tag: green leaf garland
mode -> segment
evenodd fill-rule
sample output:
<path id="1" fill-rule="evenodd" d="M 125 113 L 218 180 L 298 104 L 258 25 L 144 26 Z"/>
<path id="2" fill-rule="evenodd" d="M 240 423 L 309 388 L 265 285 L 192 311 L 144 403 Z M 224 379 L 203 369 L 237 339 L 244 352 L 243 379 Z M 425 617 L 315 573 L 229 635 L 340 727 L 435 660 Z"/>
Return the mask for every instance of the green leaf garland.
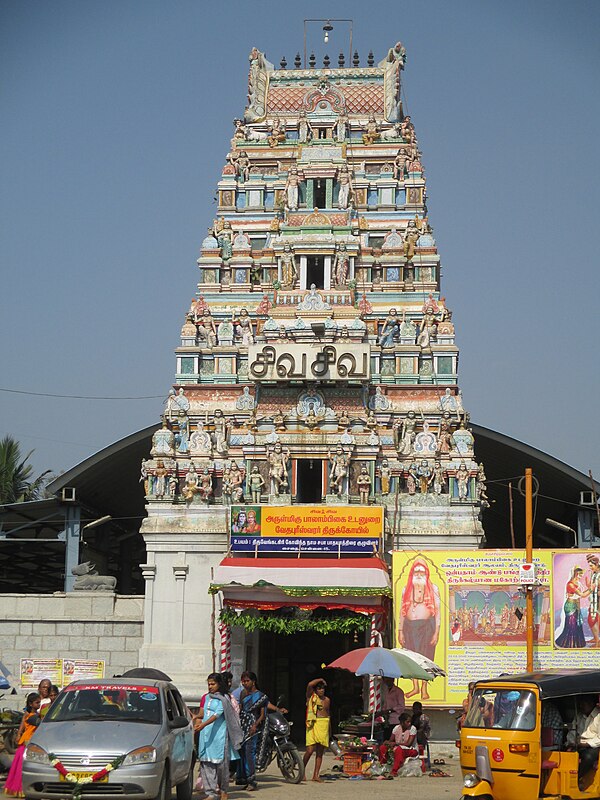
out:
<path id="1" fill-rule="evenodd" d="M 257 615 L 243 611 L 238 615 L 233 609 L 225 607 L 220 615 L 220 620 L 223 624 L 242 627 L 248 632 L 259 630 L 288 635 L 300 632 L 315 632 L 326 634 L 334 632 L 347 634 L 370 629 L 370 619 L 368 615 L 349 613 L 325 616 L 303 616 L 299 618 L 277 612 L 262 612 Z"/>

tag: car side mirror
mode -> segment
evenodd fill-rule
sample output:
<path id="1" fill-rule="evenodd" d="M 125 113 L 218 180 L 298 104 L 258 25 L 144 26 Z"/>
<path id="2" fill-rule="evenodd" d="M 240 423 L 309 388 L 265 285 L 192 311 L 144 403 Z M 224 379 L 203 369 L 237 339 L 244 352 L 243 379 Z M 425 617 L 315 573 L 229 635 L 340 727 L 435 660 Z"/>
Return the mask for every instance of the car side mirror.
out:
<path id="1" fill-rule="evenodd" d="M 190 724 L 190 720 L 184 716 L 177 716 L 170 720 L 168 724 L 170 729 L 181 729 L 186 727 Z"/>

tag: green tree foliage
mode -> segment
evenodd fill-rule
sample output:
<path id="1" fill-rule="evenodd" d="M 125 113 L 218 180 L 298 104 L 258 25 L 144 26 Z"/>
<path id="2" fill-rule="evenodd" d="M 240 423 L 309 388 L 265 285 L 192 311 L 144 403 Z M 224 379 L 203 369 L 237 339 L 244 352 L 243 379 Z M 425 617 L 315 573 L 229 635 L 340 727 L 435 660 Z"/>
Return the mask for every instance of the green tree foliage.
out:
<path id="1" fill-rule="evenodd" d="M 21 502 L 39 499 L 42 493 L 51 471 L 47 470 L 37 477 L 33 477 L 33 467 L 27 463 L 33 451 L 31 451 L 23 458 L 19 442 L 7 434 L 0 442 L 0 504 Z"/>

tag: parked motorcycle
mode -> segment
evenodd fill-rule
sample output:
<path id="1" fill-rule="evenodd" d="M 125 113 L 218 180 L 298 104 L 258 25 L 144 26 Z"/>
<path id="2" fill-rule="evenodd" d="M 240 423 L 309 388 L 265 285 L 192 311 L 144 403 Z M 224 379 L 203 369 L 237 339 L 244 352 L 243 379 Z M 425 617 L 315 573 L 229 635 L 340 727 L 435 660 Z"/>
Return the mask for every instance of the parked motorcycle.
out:
<path id="1" fill-rule="evenodd" d="M 292 725 L 280 711 L 268 711 L 267 716 L 268 733 L 265 754 L 261 764 L 257 764 L 256 771 L 260 773 L 264 772 L 275 757 L 278 766 L 286 782 L 296 784 L 302 781 L 304 777 L 304 764 L 297 748 L 290 738 L 290 730 Z M 279 698 L 277 705 L 281 705 L 283 698 Z"/>
<path id="2" fill-rule="evenodd" d="M 16 751 L 17 747 L 16 735 L 22 719 L 23 713 L 15 710 L 5 708 L 0 713 L 0 736 L 3 740 L 5 751 L 12 756 Z"/>

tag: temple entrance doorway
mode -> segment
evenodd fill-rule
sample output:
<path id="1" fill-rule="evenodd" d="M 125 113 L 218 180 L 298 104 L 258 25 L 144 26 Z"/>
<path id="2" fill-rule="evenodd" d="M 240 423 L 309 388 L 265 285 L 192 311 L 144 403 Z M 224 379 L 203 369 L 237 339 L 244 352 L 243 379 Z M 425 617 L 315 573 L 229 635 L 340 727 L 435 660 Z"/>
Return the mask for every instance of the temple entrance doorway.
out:
<path id="1" fill-rule="evenodd" d="M 322 492 L 322 472 L 323 464 L 320 459 L 298 459 L 296 463 L 296 503 L 315 503 L 319 504 L 323 501 Z"/>
<path id="2" fill-rule="evenodd" d="M 304 746 L 305 742 L 306 686 L 309 681 L 321 676 L 328 682 L 326 691 L 331 700 L 331 733 L 337 732 L 339 721 L 363 712 L 363 679 L 345 670 L 333 669 L 323 669 L 320 665 L 330 663 L 341 655 L 362 645 L 363 634 L 358 634 L 361 643 L 356 642 L 353 634 L 304 632 L 289 634 L 276 634 L 271 632 L 261 631 L 259 635 L 259 686 L 274 704 L 283 695 L 282 703 L 289 711 L 287 718 L 295 723 L 292 727 L 292 738 L 296 744 Z M 294 611 L 300 614 L 311 612 Z"/>
<path id="3" fill-rule="evenodd" d="M 313 283 L 317 289 L 324 289 L 325 284 L 324 263 L 324 256 L 309 256 L 307 259 L 306 289 L 310 289 Z"/>

